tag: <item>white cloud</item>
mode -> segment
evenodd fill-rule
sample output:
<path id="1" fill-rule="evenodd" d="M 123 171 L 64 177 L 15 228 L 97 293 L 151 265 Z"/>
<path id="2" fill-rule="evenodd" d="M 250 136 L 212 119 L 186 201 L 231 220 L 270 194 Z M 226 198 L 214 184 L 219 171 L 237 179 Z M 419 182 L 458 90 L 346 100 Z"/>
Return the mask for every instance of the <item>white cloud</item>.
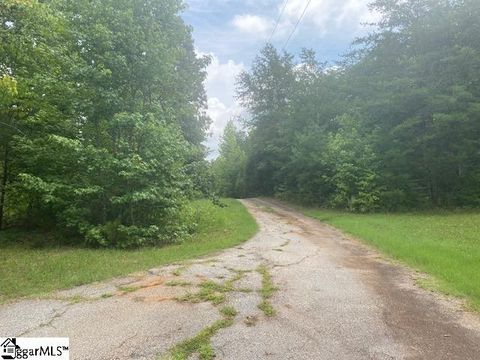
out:
<path id="1" fill-rule="evenodd" d="M 210 97 L 208 100 L 208 108 L 207 113 L 213 121 L 209 130 L 209 136 L 206 141 L 205 144 L 210 151 L 209 158 L 215 158 L 218 154 L 219 143 L 225 127 L 229 120 L 237 120 L 241 116 L 243 111 L 239 104 L 235 103 L 229 106 L 226 105 L 216 97 Z"/>
<path id="2" fill-rule="evenodd" d="M 265 38 L 269 35 L 273 27 L 273 21 L 267 18 L 255 15 L 245 14 L 247 15 L 239 15 L 235 16 L 232 22 L 236 29 L 242 32 L 256 37 Z"/>
<path id="3" fill-rule="evenodd" d="M 210 54 L 212 61 L 207 70 L 207 78 L 205 84 L 208 95 L 212 97 L 216 97 L 227 103 L 232 103 L 235 95 L 235 84 L 237 76 L 246 69 L 245 65 L 242 63 L 237 63 L 233 60 L 229 60 L 223 64 L 214 54 Z"/>
<path id="4" fill-rule="evenodd" d="M 210 158 L 215 158 L 218 154 L 218 145 L 224 129 L 228 121 L 232 119 L 236 119 L 241 116 L 243 111 L 240 105 L 235 100 L 235 84 L 237 76 L 246 69 L 243 63 L 236 63 L 232 59 L 222 63 L 219 58 L 211 53 L 212 61 L 207 70 L 207 78 L 205 82 L 205 86 L 208 97 L 208 108 L 207 113 L 213 121 L 209 130 L 210 135 L 205 144 L 211 151 Z M 201 52 L 197 51 L 198 55 L 203 55 Z"/>
<path id="5" fill-rule="evenodd" d="M 341 31 L 348 33 L 357 33 L 363 23 L 370 23 L 375 21 L 379 18 L 367 8 L 371 0 L 315 0 L 310 3 L 310 5 L 301 26 L 313 26 L 321 37 Z M 304 9 L 306 4 L 304 0 L 290 0 L 285 9 L 284 17 L 279 27 L 278 38 L 283 38 L 293 30 L 295 24 L 301 15 Z"/>
<path id="6" fill-rule="evenodd" d="M 210 129 L 213 136 L 218 139 L 223 133 L 223 131 L 228 121 L 235 118 L 239 116 L 242 110 L 238 104 L 234 104 L 230 106 L 226 105 L 217 98 L 212 96 L 208 101 L 208 107 L 209 105 L 208 113 L 212 120 L 212 125 Z"/>

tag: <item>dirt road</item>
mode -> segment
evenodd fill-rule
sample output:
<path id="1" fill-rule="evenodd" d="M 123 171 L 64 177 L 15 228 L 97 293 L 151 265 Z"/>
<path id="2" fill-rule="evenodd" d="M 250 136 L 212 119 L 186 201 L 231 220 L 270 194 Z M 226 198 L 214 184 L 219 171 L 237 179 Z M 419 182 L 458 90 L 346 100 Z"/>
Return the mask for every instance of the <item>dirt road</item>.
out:
<path id="1" fill-rule="evenodd" d="M 385 261 L 375 252 L 334 230 L 277 203 L 254 199 L 243 201 L 261 226 L 259 233 L 244 245 L 201 260 L 155 269 L 120 279 L 59 292 L 46 299 L 24 300 L 0 307 L 0 336 L 69 336 L 72 359 L 162 359 L 173 355 L 198 359 L 198 349 L 207 357 L 214 352 L 217 359 L 247 360 L 268 359 L 480 359 L 480 327 L 478 317 L 465 313 L 454 303 L 414 286 L 414 274 L 399 266 Z"/>

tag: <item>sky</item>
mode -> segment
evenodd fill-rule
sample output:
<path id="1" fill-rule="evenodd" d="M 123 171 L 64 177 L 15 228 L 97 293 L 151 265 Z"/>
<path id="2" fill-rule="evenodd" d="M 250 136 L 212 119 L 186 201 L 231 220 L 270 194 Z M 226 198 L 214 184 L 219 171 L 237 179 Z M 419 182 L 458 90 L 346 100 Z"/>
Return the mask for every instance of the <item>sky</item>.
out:
<path id="1" fill-rule="evenodd" d="M 212 120 L 209 137 L 206 144 L 210 151 L 209 159 L 217 156 L 219 140 L 228 121 L 240 117 L 244 112 L 235 98 L 235 79 L 243 70 L 248 70 L 252 61 L 262 47 L 269 41 L 279 49 L 283 49 L 298 20 L 302 14 L 309 0 L 185 0 L 188 8 L 182 15 L 186 23 L 192 26 L 196 50 L 199 55 L 208 54 L 212 59 L 205 85 L 208 98 L 208 113 Z M 347 52 L 352 41 L 368 32 L 368 26 L 361 25 L 375 21 L 376 16 L 368 10 L 368 3 L 372 0 L 310 0 L 310 4 L 301 22 L 287 44 L 286 51 L 297 55 L 302 48 L 314 49 L 320 61 L 334 62 Z"/>

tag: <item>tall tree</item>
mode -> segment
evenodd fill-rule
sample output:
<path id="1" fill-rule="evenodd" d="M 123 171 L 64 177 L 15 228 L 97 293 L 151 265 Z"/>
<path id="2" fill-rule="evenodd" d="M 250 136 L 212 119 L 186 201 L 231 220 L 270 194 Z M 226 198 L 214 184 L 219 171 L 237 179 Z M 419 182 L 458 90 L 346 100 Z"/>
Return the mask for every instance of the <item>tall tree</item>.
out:
<path id="1" fill-rule="evenodd" d="M 479 28 L 480 2 L 471 0 L 456 1 L 416 0 L 376 0 L 370 7 L 380 15 L 380 19 L 369 35 L 355 41 L 352 53 L 336 66 L 328 66 L 317 61 L 312 51 L 304 51 L 297 62 L 288 54 L 280 55 L 270 46 L 266 46 L 252 65 L 252 69 L 241 76 L 239 83 L 239 98 L 251 114 L 247 153 L 247 181 L 251 194 L 277 195 L 317 204 L 365 211 L 379 208 L 396 209 L 405 207 L 480 206 L 480 120 L 480 90 L 479 81 L 480 57 L 478 36 L 473 35 Z"/>
<path id="2" fill-rule="evenodd" d="M 183 204 L 192 193 L 192 179 L 204 163 L 202 143 L 208 123 L 203 83 L 208 58 L 198 58 L 194 51 L 191 29 L 184 23 L 180 15 L 184 4 L 179 0 L 106 0 L 46 0 L 7 0 L 0 4 L 1 35 L 0 54 L 0 76 L 15 79 L 17 91 L 8 103 L 2 100 L 2 113 L 9 112 L 21 134 L 8 136 L 8 166 L 1 166 L 10 181 L 9 187 L 2 186 L 2 194 L 6 194 L 9 221 L 69 231 L 96 245 L 127 247 L 173 241 L 190 229 L 181 216 Z M 7 201 L 15 196 L 15 203 Z"/>
<path id="3" fill-rule="evenodd" d="M 220 147 L 219 156 L 212 164 L 215 183 L 215 188 L 216 192 L 224 196 L 239 198 L 244 197 L 246 193 L 245 182 L 246 178 L 245 169 L 246 164 L 245 137 L 236 127 L 233 121 L 229 121 L 226 126 L 221 140 Z"/>
<path id="4" fill-rule="evenodd" d="M 283 131 L 286 118 L 288 117 L 292 91 L 294 84 L 293 59 L 291 55 L 287 54 L 280 55 L 271 45 L 267 45 L 262 50 L 260 54 L 253 62 L 251 71 L 242 73 L 239 78 L 238 85 L 238 97 L 243 105 L 249 110 L 252 116 L 248 124 L 250 131 L 251 144 L 247 169 L 248 187 L 251 191 L 270 195 L 276 192 L 281 185 L 281 168 L 286 159 L 285 149 L 283 145 L 284 135 Z"/>

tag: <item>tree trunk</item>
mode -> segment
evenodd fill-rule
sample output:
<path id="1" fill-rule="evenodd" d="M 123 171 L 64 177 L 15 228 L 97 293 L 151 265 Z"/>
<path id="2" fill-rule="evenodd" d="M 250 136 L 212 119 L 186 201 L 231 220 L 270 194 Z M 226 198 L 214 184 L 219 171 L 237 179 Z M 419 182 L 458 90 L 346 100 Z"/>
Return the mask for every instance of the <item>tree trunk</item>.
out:
<path id="1" fill-rule="evenodd" d="M 7 181 L 8 173 L 8 155 L 9 149 L 8 144 L 5 144 L 3 170 L 2 182 L 0 186 L 0 230 L 2 230 L 4 226 L 4 209 L 5 197 Z"/>

